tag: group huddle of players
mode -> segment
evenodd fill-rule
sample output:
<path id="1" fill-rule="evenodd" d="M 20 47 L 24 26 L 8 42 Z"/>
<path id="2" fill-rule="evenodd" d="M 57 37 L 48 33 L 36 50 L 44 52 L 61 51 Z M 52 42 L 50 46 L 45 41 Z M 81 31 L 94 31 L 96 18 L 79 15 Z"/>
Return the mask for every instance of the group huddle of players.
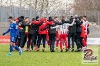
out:
<path id="1" fill-rule="evenodd" d="M 4 35 L 9 32 L 10 32 L 10 53 L 7 54 L 10 55 L 13 50 L 13 48 L 17 49 L 20 53 L 18 54 L 22 53 L 22 49 L 24 52 L 24 50 L 29 51 L 35 50 L 36 51 L 40 51 L 40 45 L 43 45 L 43 49 L 42 50 L 43 52 L 46 51 L 46 44 L 50 47 L 50 51 L 53 52 L 55 52 L 55 48 L 54 48 L 55 46 L 57 51 L 59 50 L 58 47 L 60 47 L 60 51 L 63 52 L 65 48 L 65 50 L 66 52 L 70 50 L 73 52 L 73 51 L 78 52 L 83 51 L 87 49 L 87 36 L 89 33 L 89 22 L 87 20 L 86 16 L 74 16 L 76 17 L 71 16 L 69 20 L 65 20 L 65 18 L 63 15 L 59 21 L 58 17 L 54 17 L 54 19 L 51 17 L 48 18 L 48 19 L 45 17 L 39 18 L 38 15 L 35 19 L 34 17 L 31 22 L 30 22 L 28 17 L 21 16 L 19 17 L 14 20 L 13 17 L 9 17 L 8 20 L 9 18 L 10 25 L 8 31 L 2 34 Z M 77 48 L 78 49 L 74 50 L 74 43 L 76 44 Z M 70 38 L 72 42 L 72 48 L 70 45 Z M 25 50 L 24 47 L 25 49 L 25 44 L 27 44 L 27 48 Z"/>

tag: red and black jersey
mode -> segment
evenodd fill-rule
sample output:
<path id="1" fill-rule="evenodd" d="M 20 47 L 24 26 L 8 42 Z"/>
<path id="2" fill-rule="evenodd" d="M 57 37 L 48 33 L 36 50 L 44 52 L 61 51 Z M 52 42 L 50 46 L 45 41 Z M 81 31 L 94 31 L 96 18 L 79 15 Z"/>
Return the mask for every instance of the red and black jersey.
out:
<path id="1" fill-rule="evenodd" d="M 37 22 L 32 22 L 32 24 L 40 24 L 42 21 L 42 23 L 43 24 L 39 25 L 38 30 L 38 34 L 47 34 L 48 30 L 49 29 L 41 30 L 44 28 L 48 25 L 51 25 L 52 23 L 53 22 L 49 22 L 45 19 L 47 18 L 42 18 Z"/>

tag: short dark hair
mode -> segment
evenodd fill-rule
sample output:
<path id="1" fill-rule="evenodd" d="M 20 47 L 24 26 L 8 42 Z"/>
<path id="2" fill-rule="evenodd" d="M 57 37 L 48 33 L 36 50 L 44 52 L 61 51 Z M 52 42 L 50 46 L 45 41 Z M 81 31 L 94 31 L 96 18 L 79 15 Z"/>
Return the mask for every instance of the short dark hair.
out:
<path id="1" fill-rule="evenodd" d="M 54 19 L 55 19 L 59 17 L 54 17 Z"/>
<path id="2" fill-rule="evenodd" d="M 30 17 L 25 17 L 25 19 L 28 19 Z"/>
<path id="3" fill-rule="evenodd" d="M 10 15 L 8 19 L 13 19 L 12 15 L 11 17 Z"/>
<path id="4" fill-rule="evenodd" d="M 32 21 L 36 20 L 34 19 L 36 18 L 32 18 Z"/>
<path id="5" fill-rule="evenodd" d="M 36 16 L 36 21 L 39 17 L 40 16 Z"/>
<path id="6" fill-rule="evenodd" d="M 48 19 L 48 21 L 53 21 L 53 18 L 50 16 Z"/>
<path id="7" fill-rule="evenodd" d="M 86 18 L 88 17 L 86 16 L 82 16 Z"/>
<path id="8" fill-rule="evenodd" d="M 80 16 L 80 19 L 84 18 L 82 17 L 84 16 Z"/>
<path id="9" fill-rule="evenodd" d="M 24 16 L 20 16 L 20 18 L 24 19 Z"/>

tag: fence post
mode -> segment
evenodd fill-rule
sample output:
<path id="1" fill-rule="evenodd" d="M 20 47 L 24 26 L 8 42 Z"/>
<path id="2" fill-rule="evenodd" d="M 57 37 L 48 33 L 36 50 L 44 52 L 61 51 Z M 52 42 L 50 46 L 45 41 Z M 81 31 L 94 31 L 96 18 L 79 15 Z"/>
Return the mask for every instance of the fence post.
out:
<path id="1" fill-rule="evenodd" d="M 100 12 L 98 10 L 98 24 L 99 26 L 100 18 Z"/>
<path id="2" fill-rule="evenodd" d="M 1 21 L 1 13 L 2 11 L 0 9 L 0 23 Z M 1 8 L 2 10 L 2 7 Z"/>
<path id="3" fill-rule="evenodd" d="M 1 0 L 1 4 L 0 15 L 0 20 L 2 23 L 2 15 L 1 17 L 2 13 L 2 7 L 3 9 L 2 4 L 2 0 Z"/>
<path id="4" fill-rule="evenodd" d="M 30 17 L 29 16 L 30 20 L 32 19 L 31 14 L 32 16 L 32 11 L 31 0 L 30 0 L 29 9 L 30 15 L 29 13 Z"/>

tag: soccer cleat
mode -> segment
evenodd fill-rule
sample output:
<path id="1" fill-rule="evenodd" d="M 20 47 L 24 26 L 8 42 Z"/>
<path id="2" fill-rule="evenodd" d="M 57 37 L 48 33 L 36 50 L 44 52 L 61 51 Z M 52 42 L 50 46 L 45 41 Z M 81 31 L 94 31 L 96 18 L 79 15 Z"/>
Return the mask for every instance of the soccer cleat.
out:
<path id="1" fill-rule="evenodd" d="M 56 47 L 57 52 L 58 51 L 58 47 Z"/>
<path id="2" fill-rule="evenodd" d="M 30 49 L 30 53 L 32 50 L 33 49 Z"/>
<path id="3" fill-rule="evenodd" d="M 74 50 L 73 48 L 71 52 L 74 52 Z"/>
<path id="4" fill-rule="evenodd" d="M 22 51 L 26 51 L 26 49 L 24 48 L 22 48 Z"/>
<path id="5" fill-rule="evenodd" d="M 66 49 L 66 52 L 68 52 L 68 49 Z"/>
<path id="6" fill-rule="evenodd" d="M 19 55 L 22 55 L 22 50 L 20 50 L 19 53 Z"/>
<path id="7" fill-rule="evenodd" d="M 72 48 L 68 48 L 68 51 L 72 50 L 70 49 Z"/>
<path id="8" fill-rule="evenodd" d="M 63 50 L 60 51 L 63 52 Z"/>
<path id="9" fill-rule="evenodd" d="M 5 56 L 11 56 L 11 53 L 9 53 Z"/>
<path id="10" fill-rule="evenodd" d="M 51 50 L 51 52 L 55 52 L 55 50 Z"/>
<path id="11" fill-rule="evenodd" d="M 29 52 L 30 50 L 30 52 L 33 51 L 33 48 L 30 48 Z"/>
<path id="12" fill-rule="evenodd" d="M 30 49 L 26 49 L 26 51 L 30 51 Z"/>
<path id="13" fill-rule="evenodd" d="M 78 49 L 76 49 L 75 52 L 80 52 L 80 50 Z"/>
<path id="14" fill-rule="evenodd" d="M 32 47 L 28 50 L 31 51 L 33 50 L 33 47 Z"/>
<path id="15" fill-rule="evenodd" d="M 38 49 L 37 47 L 36 51 L 40 51 L 39 47 Z"/>
<path id="16" fill-rule="evenodd" d="M 43 48 L 42 51 L 45 52 L 45 48 Z"/>

